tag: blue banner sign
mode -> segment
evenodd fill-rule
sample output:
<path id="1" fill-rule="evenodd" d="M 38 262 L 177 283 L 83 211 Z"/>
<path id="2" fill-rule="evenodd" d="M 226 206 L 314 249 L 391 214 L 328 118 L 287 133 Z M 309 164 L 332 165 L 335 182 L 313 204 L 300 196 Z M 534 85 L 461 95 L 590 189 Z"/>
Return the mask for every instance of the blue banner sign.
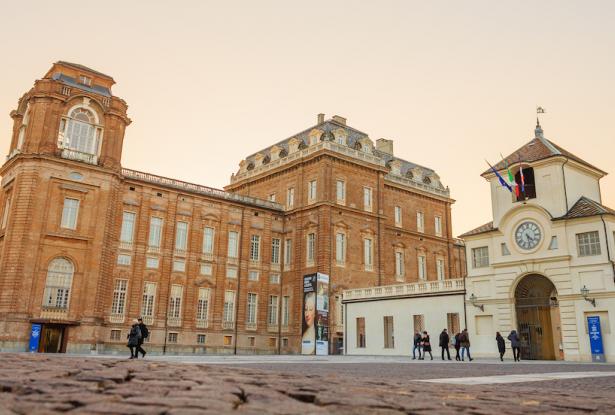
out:
<path id="1" fill-rule="evenodd" d="M 29 346 L 29 352 L 34 353 L 38 351 L 39 345 L 42 326 L 41 324 L 33 323 L 32 325 Z"/>
<path id="2" fill-rule="evenodd" d="M 606 362 L 604 354 L 604 350 L 599 316 L 588 316 L 587 319 L 591 353 L 593 362 Z"/>

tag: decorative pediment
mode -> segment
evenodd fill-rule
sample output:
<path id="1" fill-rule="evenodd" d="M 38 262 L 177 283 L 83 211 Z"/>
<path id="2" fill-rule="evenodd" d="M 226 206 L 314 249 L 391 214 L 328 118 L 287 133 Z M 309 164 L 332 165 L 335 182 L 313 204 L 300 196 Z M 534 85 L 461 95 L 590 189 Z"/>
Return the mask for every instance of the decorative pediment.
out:
<path id="1" fill-rule="evenodd" d="M 280 153 L 283 149 L 282 147 L 275 145 L 269 149 L 269 154 L 271 161 L 274 161 L 280 158 Z"/>
<path id="2" fill-rule="evenodd" d="M 393 160 L 388 163 L 388 164 L 391 170 L 391 174 L 397 175 L 401 175 L 401 169 L 402 163 L 398 160 Z"/>
<path id="3" fill-rule="evenodd" d="M 261 153 L 259 153 L 255 155 L 254 160 L 255 166 L 258 167 L 262 165 L 263 165 L 263 161 L 265 157 L 266 156 Z"/>
<path id="4" fill-rule="evenodd" d="M 323 130 L 319 129 L 312 129 L 308 135 L 308 144 L 309 146 L 314 145 L 318 143 L 320 138 L 324 132 Z"/>
<path id="5" fill-rule="evenodd" d="M 303 141 L 297 137 L 294 137 L 290 139 L 288 143 L 289 145 L 289 154 L 291 154 L 299 150 L 299 146 Z"/>
<path id="6" fill-rule="evenodd" d="M 341 220 L 334 223 L 334 227 L 337 228 L 347 230 L 351 227 L 345 222 L 346 221 Z"/>
<path id="7" fill-rule="evenodd" d="M 372 153 L 373 147 L 373 143 L 369 137 L 362 137 L 359 141 L 359 142 L 361 146 L 361 151 L 368 153 Z"/>
<path id="8" fill-rule="evenodd" d="M 347 143 L 347 134 L 346 130 L 342 128 L 340 128 L 333 130 L 332 133 L 335 139 L 335 143 L 342 144 L 346 145 Z"/>
<path id="9" fill-rule="evenodd" d="M 376 232 L 372 229 L 367 227 L 365 227 L 360 230 L 360 233 L 365 236 L 372 235 L 372 236 L 375 235 Z"/>

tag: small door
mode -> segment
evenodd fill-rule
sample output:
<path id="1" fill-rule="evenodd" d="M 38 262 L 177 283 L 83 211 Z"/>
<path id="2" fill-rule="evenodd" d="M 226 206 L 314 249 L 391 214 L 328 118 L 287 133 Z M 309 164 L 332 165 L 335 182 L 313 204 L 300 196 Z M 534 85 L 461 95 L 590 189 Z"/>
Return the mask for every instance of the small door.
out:
<path id="1" fill-rule="evenodd" d="M 52 325 L 44 324 L 41 333 L 41 338 L 39 348 L 39 352 L 44 353 L 61 353 L 65 352 L 65 334 L 66 328 L 62 325 Z"/>

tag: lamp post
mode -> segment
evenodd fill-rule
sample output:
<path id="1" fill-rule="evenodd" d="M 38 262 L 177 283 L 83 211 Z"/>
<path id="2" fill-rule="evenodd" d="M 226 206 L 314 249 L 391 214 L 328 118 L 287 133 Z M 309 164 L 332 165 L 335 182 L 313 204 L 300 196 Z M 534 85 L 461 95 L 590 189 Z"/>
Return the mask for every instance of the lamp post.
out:
<path id="1" fill-rule="evenodd" d="M 480 309 L 480 310 L 484 312 L 484 305 L 482 304 L 477 304 L 477 298 L 474 293 L 472 293 L 469 299 L 470 303 L 475 307 Z"/>
<path id="2" fill-rule="evenodd" d="M 584 285 L 581 289 L 580 291 L 582 296 L 584 299 L 585 300 L 589 302 L 595 307 L 596 307 L 596 299 L 594 298 L 590 298 L 588 297 L 589 293 L 589 289 Z"/>

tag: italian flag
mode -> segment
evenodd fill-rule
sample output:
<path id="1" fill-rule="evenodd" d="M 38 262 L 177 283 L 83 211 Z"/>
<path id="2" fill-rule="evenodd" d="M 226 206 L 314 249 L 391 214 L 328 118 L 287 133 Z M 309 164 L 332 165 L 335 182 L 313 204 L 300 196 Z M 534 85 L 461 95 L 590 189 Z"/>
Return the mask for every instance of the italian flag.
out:
<path id="1" fill-rule="evenodd" d="M 502 157 L 505 163 L 508 175 L 509 181 L 512 187 L 513 185 L 514 187 L 515 193 L 518 198 L 520 195 L 520 193 L 519 186 L 516 184 L 514 176 L 511 171 L 509 167 L 508 162 Z"/>

